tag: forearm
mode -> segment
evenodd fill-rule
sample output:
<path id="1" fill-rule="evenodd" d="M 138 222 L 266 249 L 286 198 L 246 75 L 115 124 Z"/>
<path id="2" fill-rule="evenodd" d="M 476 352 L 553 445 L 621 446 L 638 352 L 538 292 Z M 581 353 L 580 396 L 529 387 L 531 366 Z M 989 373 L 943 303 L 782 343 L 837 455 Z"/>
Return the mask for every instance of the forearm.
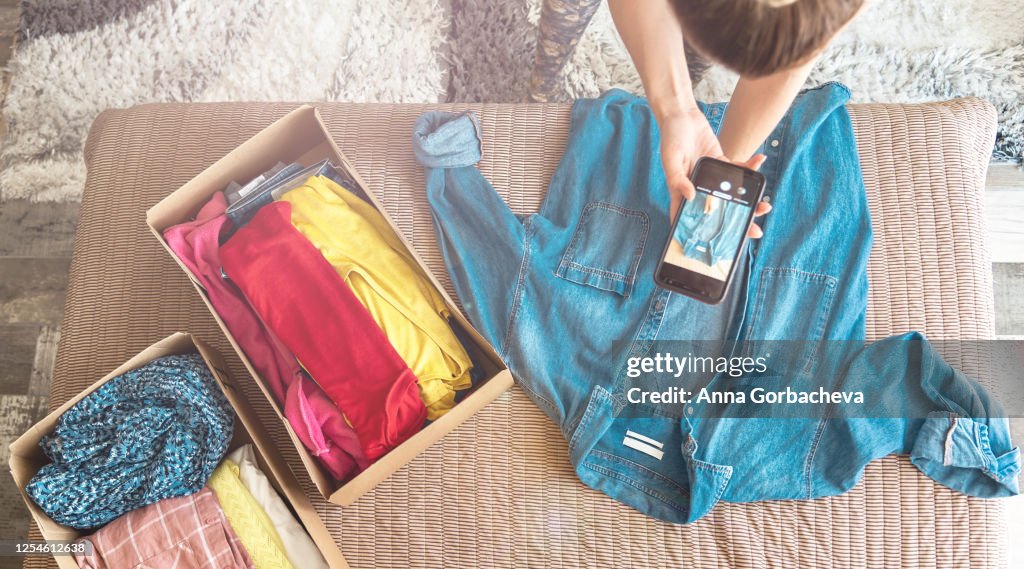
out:
<path id="1" fill-rule="evenodd" d="M 636 67 L 652 110 L 659 119 L 667 114 L 696 107 L 692 87 L 687 68 L 681 27 L 668 1 L 664 0 L 609 0 L 609 7 L 617 29 Z"/>
<path id="2" fill-rule="evenodd" d="M 770 134 L 785 114 L 803 85 L 814 63 L 813 59 L 806 64 L 761 78 L 741 78 L 732 96 L 718 136 L 725 156 L 734 161 L 744 161 L 750 158 Z"/>

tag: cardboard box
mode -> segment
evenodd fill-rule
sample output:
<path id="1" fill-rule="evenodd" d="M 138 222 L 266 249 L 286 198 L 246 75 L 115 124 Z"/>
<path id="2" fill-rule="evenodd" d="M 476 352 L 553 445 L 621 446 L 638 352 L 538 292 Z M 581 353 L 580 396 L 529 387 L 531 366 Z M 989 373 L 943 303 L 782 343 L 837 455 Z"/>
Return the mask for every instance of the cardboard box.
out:
<path id="1" fill-rule="evenodd" d="M 147 222 L 154 235 L 190 278 L 221 328 L 285 426 L 313 482 L 325 498 L 336 504 L 349 505 L 469 418 L 512 386 L 512 377 L 493 349 L 470 325 L 375 197 L 373 192 L 360 177 L 331 138 L 315 108 L 303 105 L 277 121 L 244 143 L 147 211 Z M 380 459 L 364 471 L 340 487 L 308 452 L 285 419 L 282 408 L 215 311 L 198 280 L 177 258 L 165 242 L 162 233 L 166 228 L 188 220 L 216 193 L 233 181 L 244 183 L 280 162 L 295 162 L 308 166 L 327 159 L 355 182 L 373 205 L 379 210 L 443 296 L 452 315 L 453 324 L 463 329 L 472 342 L 467 348 L 485 378 L 453 409 Z M 275 449 L 268 447 L 263 452 L 273 454 Z"/>
<path id="2" fill-rule="evenodd" d="M 188 334 L 177 333 L 147 348 L 48 415 L 10 446 L 10 466 L 12 475 L 33 518 L 38 525 L 44 538 L 48 540 L 73 540 L 84 535 L 77 530 L 57 523 L 47 516 L 29 497 L 24 488 L 41 467 L 50 462 L 38 444 L 43 436 L 53 431 L 59 417 L 69 409 L 109 380 L 130 370 L 138 368 L 155 359 L 167 355 L 199 352 L 235 411 L 235 429 L 230 451 L 248 443 L 253 444 L 259 466 L 285 501 L 289 504 L 332 568 L 345 569 L 349 566 L 292 473 L 278 455 L 262 450 L 270 447 L 271 440 L 262 428 L 258 418 L 226 372 L 227 368 L 219 354 L 209 346 Z M 54 556 L 60 569 L 79 569 L 71 555 Z"/>

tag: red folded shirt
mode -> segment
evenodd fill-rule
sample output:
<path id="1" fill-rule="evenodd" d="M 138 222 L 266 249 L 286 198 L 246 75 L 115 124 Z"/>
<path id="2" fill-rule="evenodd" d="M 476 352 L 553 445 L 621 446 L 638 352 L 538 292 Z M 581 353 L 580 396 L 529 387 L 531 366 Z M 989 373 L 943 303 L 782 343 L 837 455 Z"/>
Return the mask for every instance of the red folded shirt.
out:
<path id="1" fill-rule="evenodd" d="M 368 312 L 321 253 L 293 227 L 290 221 L 291 204 L 276 202 L 263 207 L 246 226 L 239 229 L 221 248 L 221 260 L 227 276 L 240 288 L 263 321 L 280 339 L 327 394 L 343 411 L 356 433 L 368 460 L 375 460 L 413 435 L 423 427 L 427 414 L 419 392 L 417 379 Z"/>

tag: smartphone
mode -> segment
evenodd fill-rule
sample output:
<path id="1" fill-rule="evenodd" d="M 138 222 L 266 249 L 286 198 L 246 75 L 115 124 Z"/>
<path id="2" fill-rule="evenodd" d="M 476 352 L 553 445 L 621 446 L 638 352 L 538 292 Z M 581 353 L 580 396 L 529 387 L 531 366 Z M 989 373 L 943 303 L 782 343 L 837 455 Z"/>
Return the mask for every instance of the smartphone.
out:
<path id="1" fill-rule="evenodd" d="M 697 193 L 693 199 L 683 201 L 672 225 L 672 230 L 655 273 L 655 280 L 660 286 L 710 304 L 718 304 L 725 297 L 746 242 L 748 229 L 765 188 L 765 177 L 758 172 L 720 160 L 705 157 L 698 160 L 691 177 Z"/>

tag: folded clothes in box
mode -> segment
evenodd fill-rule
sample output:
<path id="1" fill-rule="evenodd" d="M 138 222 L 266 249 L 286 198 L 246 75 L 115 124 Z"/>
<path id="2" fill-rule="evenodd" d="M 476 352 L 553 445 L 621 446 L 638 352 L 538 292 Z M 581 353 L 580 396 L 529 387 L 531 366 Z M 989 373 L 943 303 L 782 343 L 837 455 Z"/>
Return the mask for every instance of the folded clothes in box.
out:
<path id="1" fill-rule="evenodd" d="M 147 215 L 149 227 L 188 275 L 286 427 L 316 487 L 331 502 L 349 504 L 508 389 L 512 378 L 488 343 L 466 321 L 329 136 L 313 107 L 300 107 L 261 132 L 152 208 Z"/>
<path id="2" fill-rule="evenodd" d="M 10 471 L 45 539 L 72 542 L 56 561 L 61 568 L 109 568 L 134 566 L 145 561 L 151 566 L 260 568 L 347 567 L 346 562 L 288 468 L 279 457 L 261 452 L 269 442 L 256 416 L 225 374 L 226 367 L 217 352 L 189 334 L 177 333 L 151 346 L 54 411 L 11 445 Z"/>

